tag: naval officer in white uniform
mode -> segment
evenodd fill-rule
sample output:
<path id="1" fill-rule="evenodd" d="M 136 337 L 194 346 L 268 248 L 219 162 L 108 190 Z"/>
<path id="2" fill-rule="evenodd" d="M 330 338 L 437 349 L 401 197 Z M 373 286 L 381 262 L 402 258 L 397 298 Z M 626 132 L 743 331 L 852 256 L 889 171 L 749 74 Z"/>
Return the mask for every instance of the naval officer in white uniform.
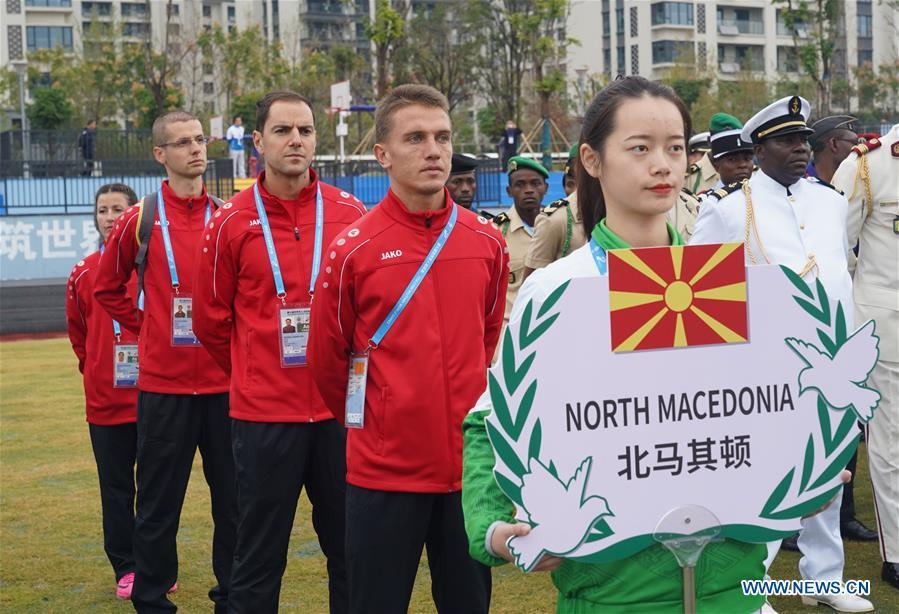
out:
<path id="1" fill-rule="evenodd" d="M 847 199 L 830 185 L 804 177 L 811 153 L 807 138 L 813 132 L 806 124 L 811 107 L 805 99 L 794 96 L 778 100 L 760 111 L 744 125 L 740 139 L 751 143 L 760 168 L 751 178 L 733 187 L 715 205 L 702 207 L 690 243 L 701 244 L 744 241 L 747 264 L 773 264 L 788 266 L 810 284 L 821 281 L 831 300 L 841 301 L 848 323 L 853 321 L 852 281 L 848 270 Z M 820 581 L 843 581 L 844 553 L 839 527 L 842 491 L 823 512 L 803 520 L 798 544 L 803 555 L 798 568 L 804 579 Z M 864 612 L 874 610 L 871 602 L 854 595 L 824 595 L 802 598 L 807 605 L 823 603 L 840 612 Z M 774 541 L 767 563 L 771 563 L 780 543 Z"/>
<path id="2" fill-rule="evenodd" d="M 856 314 L 856 323 L 875 319 L 877 333 L 880 338 L 878 362 L 867 382 L 881 392 L 882 398 L 873 419 L 867 425 L 867 446 L 883 562 L 881 578 L 895 588 L 899 590 L 899 123 L 882 137 L 854 147 L 833 176 L 834 185 L 844 190 L 849 200 L 849 244 L 859 243 L 858 264 L 854 275 Z"/>

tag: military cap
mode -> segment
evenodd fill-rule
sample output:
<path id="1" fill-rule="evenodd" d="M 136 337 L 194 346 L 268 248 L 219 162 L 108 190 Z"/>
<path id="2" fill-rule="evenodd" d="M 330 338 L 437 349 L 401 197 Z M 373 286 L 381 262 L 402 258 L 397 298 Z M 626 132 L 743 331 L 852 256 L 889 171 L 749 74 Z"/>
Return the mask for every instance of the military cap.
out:
<path id="1" fill-rule="evenodd" d="M 828 137 L 829 133 L 838 129 L 843 129 L 855 132 L 855 127 L 854 123 L 858 119 L 849 115 L 835 115 L 821 118 L 810 126 L 814 132 L 809 138 L 811 144 L 814 147 Z"/>
<path id="2" fill-rule="evenodd" d="M 475 171 L 479 165 L 478 160 L 472 157 L 463 154 L 453 153 L 452 158 L 450 175 L 466 173 Z"/>
<path id="3" fill-rule="evenodd" d="M 724 113 L 717 113 L 710 120 L 710 138 L 712 158 L 717 159 L 725 155 L 741 151 L 752 151 L 752 144 L 741 140 L 742 123 L 734 116 Z"/>
<path id="4" fill-rule="evenodd" d="M 798 96 L 789 96 L 778 100 L 756 113 L 744 126 L 741 133 L 741 140 L 747 142 L 758 144 L 766 139 L 798 133 L 808 135 L 814 132 L 806 123 L 810 114 L 810 105 L 808 101 Z"/>
<path id="5" fill-rule="evenodd" d="M 529 169 L 540 173 L 546 180 L 549 176 L 549 173 L 545 167 L 535 160 L 521 156 L 514 156 L 509 159 L 508 166 L 508 176 L 519 170 Z"/>
<path id="6" fill-rule="evenodd" d="M 574 177 L 574 168 L 573 161 L 578 155 L 580 143 L 576 142 L 572 146 L 569 151 L 569 156 L 564 168 L 564 174 L 570 176 Z"/>
<path id="7" fill-rule="evenodd" d="M 695 135 L 689 139 L 688 148 L 690 152 L 703 151 L 709 151 L 710 147 L 709 142 L 710 132 L 703 132 Z"/>

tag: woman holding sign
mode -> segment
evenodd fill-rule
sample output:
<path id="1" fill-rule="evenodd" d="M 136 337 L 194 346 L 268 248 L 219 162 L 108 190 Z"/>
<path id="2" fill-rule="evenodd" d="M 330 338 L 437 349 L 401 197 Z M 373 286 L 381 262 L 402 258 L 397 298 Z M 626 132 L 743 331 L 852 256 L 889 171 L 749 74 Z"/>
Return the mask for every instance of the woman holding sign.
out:
<path id="1" fill-rule="evenodd" d="M 634 247 L 677 246 L 685 244 L 675 229 L 666 222 L 666 213 L 674 206 L 683 185 L 687 162 L 686 141 L 691 132 L 691 121 L 685 105 L 670 88 L 639 77 L 628 77 L 615 81 L 598 94 L 586 112 L 576 170 L 584 229 L 590 241 L 571 255 L 531 274 L 522 288 L 510 319 L 517 320 L 528 301 L 541 302 L 554 290 L 570 279 L 606 275 L 606 250 Z M 553 581 L 559 591 L 558 612 L 650 613 L 682 611 L 682 571 L 674 557 L 658 544 L 625 558 L 608 563 L 587 564 L 545 555 L 531 570 L 553 571 Z M 532 527 L 526 523 L 516 523 L 514 505 L 499 488 L 493 475 L 494 455 L 483 420 L 493 411 L 489 393 L 485 393 L 463 423 L 464 443 L 463 504 L 472 557 L 493 567 L 514 559 L 507 544 L 511 538 L 528 534 Z M 709 544 L 702 557 L 715 563 L 696 567 L 697 612 L 754 613 L 765 607 L 765 596 L 744 596 L 739 581 L 764 578 L 765 546 L 726 540 Z"/>
<path id="2" fill-rule="evenodd" d="M 116 595 L 123 600 L 130 597 L 135 570 L 132 549 L 135 492 L 134 475 L 136 453 L 137 353 L 137 336 L 124 329 L 97 304 L 93 296 L 94 276 L 104 248 L 102 242 L 100 249 L 77 262 L 67 283 L 66 309 L 68 332 L 83 378 L 90 437 L 98 471 L 103 521 L 104 549 L 113 568 L 117 582 Z M 100 186 L 95 198 L 94 222 L 104 243 L 117 218 L 138 201 L 133 189 L 123 184 L 114 183 Z M 136 289 L 136 277 L 128 284 L 132 297 Z"/>

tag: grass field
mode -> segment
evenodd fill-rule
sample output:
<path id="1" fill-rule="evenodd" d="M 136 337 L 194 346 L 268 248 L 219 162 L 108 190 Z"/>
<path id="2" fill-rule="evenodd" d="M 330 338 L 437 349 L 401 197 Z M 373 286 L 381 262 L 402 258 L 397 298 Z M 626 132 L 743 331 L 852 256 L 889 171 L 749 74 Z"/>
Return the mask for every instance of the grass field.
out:
<path id="1" fill-rule="evenodd" d="M 74 357 L 65 339 L 0 342 L 0 612 L 129 612 L 131 605 L 114 599 L 112 572 L 103 552 L 97 479 L 84 416 L 82 388 Z M 213 582 L 210 560 L 211 529 L 208 494 L 198 461 L 188 492 L 178 537 L 180 590 L 173 599 L 184 612 L 210 611 L 206 593 Z M 324 561 L 311 527 L 308 501 L 304 496 L 297 514 L 281 596 L 282 611 L 327 612 L 327 593 Z M 555 593 L 547 574 L 524 575 L 508 566 L 494 570 L 493 612 L 538 613 L 554 611 Z M 872 599 L 880 613 L 899 614 L 899 593 L 879 580 L 881 562 L 875 544 L 847 544 L 845 578 L 872 579 Z M 859 478 L 856 496 L 861 520 L 873 527 L 873 512 L 864 454 L 859 458 Z M 427 565 L 423 558 L 410 612 L 432 612 Z M 774 578 L 798 578 L 797 555 L 782 552 L 771 571 Z M 781 614 L 812 612 L 795 598 L 771 600 Z"/>

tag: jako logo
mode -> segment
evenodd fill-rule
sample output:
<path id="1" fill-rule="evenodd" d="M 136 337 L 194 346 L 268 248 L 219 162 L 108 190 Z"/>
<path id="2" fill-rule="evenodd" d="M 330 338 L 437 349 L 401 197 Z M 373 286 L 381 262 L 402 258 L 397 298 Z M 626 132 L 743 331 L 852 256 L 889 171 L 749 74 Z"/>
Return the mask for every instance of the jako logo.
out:
<path id="1" fill-rule="evenodd" d="M 251 220 L 249 223 L 249 227 L 260 225 L 261 221 L 257 218 L 258 219 Z"/>
<path id="2" fill-rule="evenodd" d="M 402 250 L 392 250 L 390 251 L 382 252 L 381 257 L 381 261 L 385 260 L 390 259 L 401 257 L 403 254 Z"/>

